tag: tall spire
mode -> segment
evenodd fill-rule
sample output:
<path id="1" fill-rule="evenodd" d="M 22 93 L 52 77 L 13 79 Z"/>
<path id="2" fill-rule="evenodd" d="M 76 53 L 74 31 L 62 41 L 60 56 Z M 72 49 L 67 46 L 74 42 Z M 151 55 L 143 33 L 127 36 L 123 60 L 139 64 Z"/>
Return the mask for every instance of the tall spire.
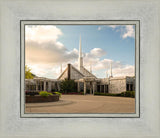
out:
<path id="1" fill-rule="evenodd" d="M 92 65 L 90 63 L 90 71 L 92 74 Z"/>
<path id="2" fill-rule="evenodd" d="M 79 57 L 82 57 L 82 53 L 81 42 L 81 36 L 80 34 L 79 46 Z"/>
<path id="3" fill-rule="evenodd" d="M 81 71 L 81 70 L 83 66 L 83 59 L 82 54 L 81 41 L 81 36 L 80 34 L 79 47 L 79 53 L 78 66 L 79 70 Z"/>
<path id="4" fill-rule="evenodd" d="M 61 63 L 61 68 L 60 72 L 62 73 L 62 65 Z"/>
<path id="5" fill-rule="evenodd" d="M 108 78 L 108 71 L 106 66 L 106 78 Z"/>
<path id="6" fill-rule="evenodd" d="M 112 72 L 112 61 L 110 64 L 110 74 L 111 72 L 110 77 L 113 77 Z"/>

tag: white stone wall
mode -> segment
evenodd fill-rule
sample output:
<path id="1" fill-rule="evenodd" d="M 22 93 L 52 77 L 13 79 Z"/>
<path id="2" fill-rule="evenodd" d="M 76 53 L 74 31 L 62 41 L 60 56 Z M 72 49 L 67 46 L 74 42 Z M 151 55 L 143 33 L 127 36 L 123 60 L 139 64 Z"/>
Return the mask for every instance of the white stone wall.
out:
<path id="1" fill-rule="evenodd" d="M 105 85 L 109 84 L 109 79 L 107 78 L 102 78 L 104 79 L 100 79 L 100 85 Z"/>
<path id="2" fill-rule="evenodd" d="M 111 81 L 110 79 L 109 88 L 109 93 L 120 93 L 126 91 L 126 79 L 112 79 Z"/>

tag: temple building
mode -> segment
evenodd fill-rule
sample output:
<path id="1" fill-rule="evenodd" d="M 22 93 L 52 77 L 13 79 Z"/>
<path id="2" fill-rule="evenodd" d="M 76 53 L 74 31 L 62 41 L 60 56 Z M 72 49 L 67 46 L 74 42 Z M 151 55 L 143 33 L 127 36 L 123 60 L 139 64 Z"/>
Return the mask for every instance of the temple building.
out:
<path id="1" fill-rule="evenodd" d="M 78 69 L 71 64 L 68 64 L 66 68 L 60 75 L 57 79 L 51 79 L 40 77 L 36 77 L 32 79 L 25 79 L 25 91 L 30 91 L 34 92 L 43 91 L 50 91 L 48 92 L 55 91 L 59 91 L 61 90 L 60 85 L 61 81 L 65 79 L 71 79 L 75 81 L 77 85 L 77 92 L 84 92 L 84 94 L 94 94 L 95 92 L 108 93 L 120 93 L 126 91 L 134 91 L 135 89 L 135 77 L 123 76 L 125 77 L 114 77 L 112 73 L 112 62 L 110 65 L 110 76 L 106 75 L 106 78 L 98 78 L 94 75 L 92 73 L 91 68 L 89 72 L 83 65 L 83 60 L 81 44 L 81 38 L 80 36 L 79 48 L 78 67 Z"/>

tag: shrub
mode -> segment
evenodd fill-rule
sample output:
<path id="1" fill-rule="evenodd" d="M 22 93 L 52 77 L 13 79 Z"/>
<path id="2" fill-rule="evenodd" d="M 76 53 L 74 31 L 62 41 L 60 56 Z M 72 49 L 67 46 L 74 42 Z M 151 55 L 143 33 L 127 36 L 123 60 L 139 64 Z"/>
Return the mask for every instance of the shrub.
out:
<path id="1" fill-rule="evenodd" d="M 135 96 L 135 91 L 126 91 L 126 93 L 127 97 L 131 97 L 134 98 Z"/>
<path id="2" fill-rule="evenodd" d="M 58 95 L 59 95 L 60 98 L 62 94 L 59 92 L 53 92 Z"/>
<path id="3" fill-rule="evenodd" d="M 81 95 L 84 95 L 84 92 L 80 92 Z"/>
<path id="4" fill-rule="evenodd" d="M 26 91 L 26 95 L 35 96 L 35 95 L 39 95 L 39 93 L 37 92 L 30 92 Z"/>
<path id="5" fill-rule="evenodd" d="M 125 91 L 127 92 L 123 92 L 122 91 L 121 96 L 127 97 L 131 97 L 134 98 L 135 96 L 135 91 Z"/>
<path id="6" fill-rule="evenodd" d="M 120 94 L 108 93 L 101 93 L 95 92 L 95 96 L 96 95 L 109 96 L 120 96 Z"/>
<path id="7" fill-rule="evenodd" d="M 117 96 L 126 97 L 130 97 L 134 98 L 135 96 L 135 91 L 125 91 L 127 92 L 115 93 L 103 93 L 95 92 L 94 96 L 95 95 L 99 95 L 106 96 Z"/>
<path id="8" fill-rule="evenodd" d="M 121 96 L 125 97 L 125 92 L 121 92 L 123 93 L 120 93 L 120 97 Z"/>
<path id="9" fill-rule="evenodd" d="M 46 91 L 43 91 L 39 92 L 39 95 L 45 97 L 47 97 L 53 95 L 53 94 Z"/>
<path id="10" fill-rule="evenodd" d="M 72 92 L 76 92 L 77 91 L 76 84 L 74 81 L 74 80 L 69 79 L 71 80 L 66 79 L 64 80 L 62 80 L 60 84 L 61 93 L 62 92 L 67 93 Z"/>
<path id="11" fill-rule="evenodd" d="M 52 93 L 48 92 L 48 95 L 50 96 L 54 95 Z"/>

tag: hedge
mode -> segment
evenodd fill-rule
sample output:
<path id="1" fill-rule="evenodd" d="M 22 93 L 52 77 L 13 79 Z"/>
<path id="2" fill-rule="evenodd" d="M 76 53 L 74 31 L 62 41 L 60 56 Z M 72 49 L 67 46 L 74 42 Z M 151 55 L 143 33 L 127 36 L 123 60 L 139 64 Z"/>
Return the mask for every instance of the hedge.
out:
<path id="1" fill-rule="evenodd" d="M 103 93 L 95 92 L 94 95 L 107 96 L 115 96 L 126 97 L 130 97 L 134 98 L 135 96 L 135 91 L 125 91 L 127 92 L 115 93 Z"/>

